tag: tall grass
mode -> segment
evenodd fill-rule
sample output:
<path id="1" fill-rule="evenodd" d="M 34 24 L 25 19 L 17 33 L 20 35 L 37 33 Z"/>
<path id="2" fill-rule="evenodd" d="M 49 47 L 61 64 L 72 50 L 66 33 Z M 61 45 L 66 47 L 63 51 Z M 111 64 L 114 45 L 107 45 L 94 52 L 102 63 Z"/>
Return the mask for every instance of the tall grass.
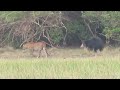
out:
<path id="1" fill-rule="evenodd" d="M 97 58 L 90 57 L 92 58 L 85 58 L 81 59 L 77 58 L 74 59 L 70 58 L 65 59 L 59 58 L 58 59 L 54 58 L 49 59 L 45 58 L 37 59 L 28 59 L 30 60 L 24 59 L 11 60 L 6 59 L 6 60 L 1 59 L 0 64 L 0 78 L 5 78 L 28 79 L 59 79 L 57 78 L 61 79 L 68 78 L 66 79 L 73 78 L 93 78 L 120 78 L 120 64 L 119 57 L 120 59 L 119 55 L 118 57 L 108 58 L 100 58 L 102 57 L 95 59 Z"/>
<path id="2" fill-rule="evenodd" d="M 23 52 L 18 50 L 14 51 L 13 52 L 14 54 L 11 52 L 5 52 L 1 54 L 0 55 L 0 78 L 3 79 L 102 79 L 115 79 L 120 78 L 120 57 L 119 52 L 120 54 L 118 47 L 117 49 L 105 48 L 103 52 L 97 54 L 83 50 L 77 49 L 57 49 L 54 51 L 50 51 L 49 49 L 49 54 L 50 52 L 51 56 L 47 58 L 42 57 L 37 59 L 38 58 L 32 57 L 28 58 L 29 56 L 25 55 L 28 53 L 23 53 Z M 22 57 L 22 56 L 26 56 L 27 57 Z"/>

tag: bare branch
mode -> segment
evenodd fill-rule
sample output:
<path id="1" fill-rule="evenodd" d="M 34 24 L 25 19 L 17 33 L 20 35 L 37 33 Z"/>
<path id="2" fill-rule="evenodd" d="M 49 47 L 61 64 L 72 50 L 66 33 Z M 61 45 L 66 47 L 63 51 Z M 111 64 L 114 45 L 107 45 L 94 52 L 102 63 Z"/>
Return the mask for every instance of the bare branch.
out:
<path id="1" fill-rule="evenodd" d="M 93 37 L 95 37 L 95 36 L 91 29 L 89 25 L 85 20 L 85 19 L 84 17 L 84 22 L 87 26 Z"/>

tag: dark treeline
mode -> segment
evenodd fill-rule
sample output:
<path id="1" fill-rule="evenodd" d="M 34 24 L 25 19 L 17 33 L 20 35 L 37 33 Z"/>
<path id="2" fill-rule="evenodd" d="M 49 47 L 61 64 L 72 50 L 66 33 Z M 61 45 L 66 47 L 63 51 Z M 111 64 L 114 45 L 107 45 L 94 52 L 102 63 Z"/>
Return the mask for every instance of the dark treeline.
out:
<path id="1" fill-rule="evenodd" d="M 15 48 L 21 48 L 22 45 L 27 42 L 32 42 L 45 41 L 52 45 L 67 46 L 79 47 L 81 44 L 81 40 L 87 40 L 93 37 L 97 36 L 101 38 L 105 43 L 109 43 L 109 45 L 114 46 L 119 46 L 120 44 L 120 26 L 119 22 L 120 12 L 118 11 L 1 11 L 0 14 L 0 47 L 9 46 L 11 46 Z"/>

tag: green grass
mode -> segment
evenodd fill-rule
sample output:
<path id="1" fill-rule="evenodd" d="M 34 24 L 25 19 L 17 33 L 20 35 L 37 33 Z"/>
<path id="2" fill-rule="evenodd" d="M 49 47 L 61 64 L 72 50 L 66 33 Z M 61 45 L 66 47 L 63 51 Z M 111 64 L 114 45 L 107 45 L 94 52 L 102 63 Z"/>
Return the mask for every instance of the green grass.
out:
<path id="1" fill-rule="evenodd" d="M 23 53 L 23 52 L 18 50 L 8 51 L 0 54 L 0 79 L 118 79 L 116 78 L 120 79 L 120 54 L 119 48 L 114 49 L 106 48 L 105 48 L 103 52 L 99 53 L 94 56 L 94 54 L 93 52 L 89 52 L 85 50 L 75 49 L 58 49 L 51 51 L 50 49 L 49 52 L 51 56 L 47 58 L 42 57 L 38 59 L 34 57 L 30 57 L 28 53 Z"/>
<path id="2" fill-rule="evenodd" d="M 119 59 L 120 57 L 115 57 L 113 58 L 97 58 L 100 60 L 96 60 L 96 58 L 88 58 L 80 59 L 79 58 L 73 59 L 69 58 L 65 59 L 57 59 L 53 58 L 49 59 L 50 60 L 44 58 L 38 59 L 30 59 L 28 60 L 24 59 L 10 60 L 1 59 L 0 64 L 0 78 L 23 79 L 57 79 L 61 79 L 68 78 L 66 79 L 73 78 L 78 79 L 78 78 L 82 79 L 81 78 L 87 79 L 85 78 L 96 78 L 100 79 L 101 78 L 105 79 L 110 78 L 120 78 L 120 63 Z"/>

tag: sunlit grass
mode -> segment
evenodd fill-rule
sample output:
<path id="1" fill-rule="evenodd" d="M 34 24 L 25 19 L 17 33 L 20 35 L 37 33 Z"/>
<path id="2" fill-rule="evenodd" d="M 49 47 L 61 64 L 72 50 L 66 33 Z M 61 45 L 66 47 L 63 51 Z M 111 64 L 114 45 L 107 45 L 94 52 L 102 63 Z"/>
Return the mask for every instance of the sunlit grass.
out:
<path id="1" fill-rule="evenodd" d="M 40 79 L 45 79 L 64 78 L 99 78 L 120 78 L 120 64 L 119 57 L 120 59 L 119 55 L 118 57 L 110 58 L 84 58 L 78 59 L 80 58 L 73 59 L 69 58 L 65 59 L 60 58 L 60 59 L 55 58 L 47 59 L 46 58 L 40 59 L 28 59 L 30 60 L 24 59 L 11 60 L 6 59 L 6 60 L 1 59 L 0 64 L 0 78 L 14 78 L 33 79 L 37 78 Z"/>
<path id="2" fill-rule="evenodd" d="M 14 51 L 10 52 L 5 52 L 1 54 L 0 55 L 0 78 L 3 79 L 45 79 L 102 79 L 115 79 L 120 78 L 120 54 L 119 48 L 113 49 L 109 48 L 105 48 L 103 52 L 95 54 L 95 53 L 80 49 L 55 49 L 52 51 L 49 50 L 49 52 L 51 55 L 51 56 L 47 58 L 43 57 L 36 59 L 38 58 L 33 57 L 29 57 L 29 54 L 27 53 L 23 53 L 23 51 L 19 50 Z"/>

